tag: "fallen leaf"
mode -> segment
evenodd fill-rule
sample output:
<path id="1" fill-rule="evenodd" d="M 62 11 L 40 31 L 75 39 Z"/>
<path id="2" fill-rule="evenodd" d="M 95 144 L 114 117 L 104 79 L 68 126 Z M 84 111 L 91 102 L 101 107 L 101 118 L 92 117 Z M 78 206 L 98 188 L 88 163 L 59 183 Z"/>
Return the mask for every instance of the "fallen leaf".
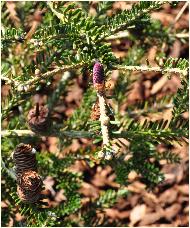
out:
<path id="1" fill-rule="evenodd" d="M 138 205 L 134 208 L 132 210 L 130 214 L 130 221 L 131 221 L 129 226 L 132 226 L 138 222 L 138 221 L 142 220 L 146 213 L 146 205 L 144 204 L 140 205 Z"/>
<path id="2" fill-rule="evenodd" d="M 170 221 L 178 214 L 181 209 L 181 205 L 176 203 L 171 206 L 165 209 L 165 213 L 163 214 L 165 214 L 165 218 L 166 218 Z"/>
<path id="3" fill-rule="evenodd" d="M 159 202 L 163 203 L 162 204 L 162 205 L 169 204 L 173 203 L 176 199 L 177 197 L 177 191 L 173 189 L 169 189 L 165 191 L 159 196 Z"/>
<path id="4" fill-rule="evenodd" d="M 156 213 L 150 213 L 146 214 L 142 220 L 139 224 L 139 226 L 144 226 L 155 223 L 157 221 L 161 218 L 162 218 L 163 214 L 159 212 L 154 212 Z"/>
<path id="5" fill-rule="evenodd" d="M 185 195 L 189 195 L 189 185 L 187 184 L 183 184 L 185 185 L 180 185 L 176 186 L 176 189 L 181 193 Z"/>

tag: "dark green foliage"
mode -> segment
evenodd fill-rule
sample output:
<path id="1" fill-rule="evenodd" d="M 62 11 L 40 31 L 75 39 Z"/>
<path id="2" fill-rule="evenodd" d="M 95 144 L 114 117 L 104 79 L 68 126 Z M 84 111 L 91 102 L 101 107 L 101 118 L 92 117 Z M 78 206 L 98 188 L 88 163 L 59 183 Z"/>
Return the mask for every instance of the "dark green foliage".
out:
<path id="1" fill-rule="evenodd" d="M 17 30 L 14 28 L 9 28 L 11 29 L 7 29 L 6 32 L 5 30 L 3 34 L 1 34 L 3 38 L 2 41 L 2 49 L 7 48 L 7 44 L 8 45 L 12 43 L 18 42 L 23 43 L 24 41 L 24 33 L 21 29 Z"/>
<path id="2" fill-rule="evenodd" d="M 84 226 L 93 226 L 97 227 L 102 226 L 111 226 L 114 224 L 111 224 L 107 221 L 106 216 L 100 223 L 100 219 L 97 216 L 95 212 L 95 209 L 101 210 L 103 208 L 107 208 L 111 207 L 116 203 L 119 198 L 123 198 L 127 197 L 128 193 L 128 192 L 126 189 L 122 188 L 118 190 L 114 190 L 110 189 L 106 191 L 103 191 L 98 200 L 95 201 L 90 203 L 91 204 L 87 206 L 89 207 L 85 207 L 84 210 L 81 211 L 83 220 L 84 220 Z M 114 225 L 115 226 L 117 223 Z"/>
<path id="3" fill-rule="evenodd" d="M 110 31 L 110 35 L 113 33 L 123 30 L 132 25 L 137 25 L 139 21 L 144 22 L 145 22 L 149 21 L 149 17 L 147 13 L 151 12 L 153 10 L 159 9 L 163 3 L 159 2 L 143 1 L 137 4 L 133 5 L 133 6 L 131 10 L 125 10 L 119 14 L 115 15 L 114 17 L 110 19 L 108 17 L 107 28 L 108 26 Z"/>
<path id="4" fill-rule="evenodd" d="M 158 154 L 157 152 L 155 155 L 157 157 L 154 157 L 158 160 L 165 160 L 169 163 L 179 163 L 181 159 L 180 159 L 179 155 L 174 153 L 170 151 L 165 151 L 163 152 Z"/>
<path id="5" fill-rule="evenodd" d="M 111 190 L 111 189 L 104 192 L 103 193 L 100 197 L 96 203 L 98 207 L 99 206 L 101 205 L 101 206 L 106 208 L 106 207 L 108 208 L 112 206 L 116 203 L 117 198 L 127 196 L 128 192 L 127 190 L 123 189 L 117 190 L 119 191 Z"/>
<path id="6" fill-rule="evenodd" d="M 134 29 L 131 29 L 132 33 L 133 33 L 141 38 L 139 39 L 143 41 L 146 39 L 146 43 L 151 46 L 152 43 L 154 42 L 159 45 L 161 43 L 164 41 L 170 44 L 175 40 L 173 36 L 169 34 L 169 32 L 167 28 L 163 27 L 160 21 L 154 20 L 150 20 L 149 22 L 139 26 L 141 26 L 142 27 L 138 29 L 138 27 L 133 30 Z M 153 34 L 154 32 L 154 36 L 152 38 L 151 34 Z"/>
<path id="7" fill-rule="evenodd" d="M 114 2 L 115 1 L 107 1 L 109 2 L 104 1 L 102 3 L 101 1 L 98 5 L 97 3 L 97 13 L 96 17 L 99 17 L 99 21 L 104 19 L 106 16 L 106 14 L 107 10 L 111 9 Z"/>
<path id="8" fill-rule="evenodd" d="M 61 179 L 60 173 L 62 176 L 62 174 L 66 168 L 70 166 L 74 161 L 74 157 L 72 156 L 68 156 L 63 159 L 58 159 L 55 155 L 51 154 L 42 153 L 44 154 L 37 154 L 38 162 L 40 171 L 44 177 L 51 173 L 51 176 L 55 177 L 59 176 Z"/>
<path id="9" fill-rule="evenodd" d="M 58 189 L 64 189 L 64 195 L 66 196 L 67 200 L 67 202 L 59 206 L 56 210 L 57 210 L 57 214 L 61 216 L 68 215 L 74 213 L 79 210 L 80 207 L 81 209 L 81 201 L 80 194 L 76 191 L 79 190 L 79 179 L 77 174 L 74 174 L 65 172 L 62 176 L 61 174 L 61 178 L 63 181 L 59 184 L 57 186 Z M 71 184 L 72 182 L 72 186 Z"/>
<path id="10" fill-rule="evenodd" d="M 177 93 L 174 98 L 173 101 L 174 106 L 173 109 L 173 118 L 176 119 L 180 118 L 180 117 L 184 112 L 188 111 L 189 107 L 189 81 L 187 76 L 187 79 L 183 79 L 181 82 L 182 85 L 181 88 L 178 89 Z"/>
<path id="11" fill-rule="evenodd" d="M 168 143 L 172 143 L 172 141 L 180 142 L 183 138 L 184 137 L 188 137 L 188 131 L 187 127 L 188 123 L 189 122 L 181 120 L 177 123 L 173 124 L 172 120 L 168 126 L 168 120 L 161 120 L 153 122 L 154 121 L 149 121 L 145 120 L 143 124 L 141 124 L 133 120 L 124 120 L 124 122 L 122 125 L 123 127 L 124 125 L 126 130 L 120 133 L 121 132 L 112 132 L 114 138 L 115 137 L 126 137 L 130 140 L 134 140 L 145 139 L 148 141 L 156 142 L 161 143 L 163 142 Z"/>
<path id="12" fill-rule="evenodd" d="M 155 153 L 154 145 L 151 143 L 138 140 L 139 141 L 135 144 L 132 144 L 130 148 L 131 151 L 133 155 L 132 159 L 132 165 L 134 170 L 141 175 L 143 180 L 144 180 L 148 187 L 151 187 L 156 185 L 162 181 L 164 177 L 155 163 L 151 163 L 149 159 L 152 158 L 154 158 L 154 151 Z"/>
<path id="13" fill-rule="evenodd" d="M 178 58 L 180 59 L 174 58 L 170 58 L 172 57 L 168 58 L 165 62 L 163 66 L 165 68 L 163 69 L 172 68 L 177 68 L 181 70 L 187 70 L 189 66 L 189 64 L 187 60 L 186 59 Z"/>
<path id="14" fill-rule="evenodd" d="M 6 10 L 6 3 L 2 1 L 2 85 L 9 85 L 9 90 L 2 97 L 2 130 L 23 130 L 19 136 L 16 132 L 9 137 L 2 136 L 2 201 L 8 201 L 7 207 L 2 208 L 2 226 L 7 226 L 11 216 L 14 221 L 14 226 L 62 227 L 73 226 L 127 226 L 127 222 L 117 221 L 109 222 L 106 216 L 101 219 L 97 217 L 97 212 L 115 206 L 119 198 L 127 199 L 129 193 L 126 188 L 130 182 L 128 177 L 131 171 L 135 172 L 140 180 L 146 184 L 147 188 L 153 188 L 164 180 L 160 161 L 165 160 L 169 163 L 175 163 L 180 162 L 180 155 L 174 153 L 172 149 L 176 143 L 180 144 L 187 143 L 188 133 L 188 122 L 185 115 L 188 110 L 188 74 L 189 62 L 183 58 L 172 58 L 168 55 L 168 51 L 176 39 L 176 31 L 151 18 L 151 12 L 162 9 L 163 1 L 141 1 L 133 4 L 131 9 L 117 11 L 113 16 L 108 16 L 108 11 L 113 9 L 114 2 L 110 1 L 104 2 L 66 2 L 62 1 L 52 2 L 15 2 L 15 9 L 20 20 L 20 27 L 17 28 Z M 18 198 L 11 154 L 15 147 L 21 142 L 30 144 L 37 149 L 38 172 L 44 179 L 49 176 L 53 178 L 54 182 L 53 188 L 57 194 L 61 190 L 65 198 L 57 206 L 43 207 L 40 203 L 34 204 L 25 204 Z M 111 89 L 107 88 L 106 94 L 108 103 L 106 107 L 108 114 L 112 118 L 109 127 L 110 143 L 118 147 L 118 151 L 110 161 L 97 158 L 98 153 L 102 148 L 102 133 L 100 120 L 91 120 L 92 108 L 97 99 L 97 93 L 93 87 L 92 80 L 92 71 L 95 60 L 99 60 L 104 67 L 106 85 L 112 75 L 113 70 L 123 66 L 133 68 L 125 71 L 118 70 L 118 74 Z M 175 72 L 179 77 L 181 85 L 176 94 L 168 94 L 163 97 L 152 96 L 147 99 L 136 101 L 132 104 L 128 103 L 128 97 L 133 88 L 134 83 L 144 79 L 146 71 L 158 72 L 150 80 L 157 80 L 157 74 L 167 74 L 169 80 Z M 46 98 L 42 101 L 50 108 L 53 125 L 52 129 L 42 135 L 25 135 L 24 130 L 28 130 L 26 119 L 28 113 L 35 103 L 34 95 L 42 95 Z M 117 188 L 108 186 L 103 190 L 99 188 L 98 196 L 84 203 L 84 196 L 80 191 L 84 182 L 90 182 L 98 165 L 103 169 L 107 166 L 111 167 L 111 172 L 116 175 L 115 181 L 121 186 Z M 31 39 L 27 39 L 27 35 L 30 29 L 29 19 L 34 15 L 36 9 L 45 9 L 45 12 Z M 67 96 L 75 83 L 82 91 L 82 97 L 80 102 L 66 102 Z M 55 153 L 48 152 L 48 137 L 43 136 L 57 136 L 60 151 Z M 155 59 L 156 67 L 151 65 L 147 60 L 148 53 L 154 44 L 158 48 Z M 123 42 L 126 46 L 125 57 L 117 58 L 115 54 L 120 48 L 116 41 Z M 72 171 L 77 162 L 85 163 L 86 171 Z M 168 119 L 162 117 L 162 112 L 172 108 L 172 118 Z M 72 138 L 77 138 L 80 148 L 73 152 L 72 148 L 75 143 Z M 20 222 L 16 221 L 15 214 L 19 212 L 25 218 Z M 160 114 L 160 118 L 154 121 L 150 118 L 152 114 Z M 56 118 L 56 109 L 59 105 L 63 109 Z M 163 144 L 166 149 L 159 153 L 158 146 Z M 169 47 L 167 52 L 163 52 L 163 43 Z M 65 114 L 65 110 L 72 108 L 73 113 Z M 89 11 L 93 7 L 93 16 Z M 142 68 L 137 72 L 135 67 Z M 172 2 L 173 7 L 178 3 Z M 86 142 L 81 139 L 88 138 Z M 124 37 L 120 36 L 123 31 Z M 65 70 L 65 66 L 70 67 Z"/>
<path id="15" fill-rule="evenodd" d="M 112 161 L 110 165 L 111 165 L 114 170 L 116 174 L 116 179 L 117 183 L 119 183 L 121 185 L 127 185 L 128 183 L 128 176 L 130 172 L 132 169 L 132 164 L 131 160 L 128 160 L 126 163 L 123 159 L 125 158 L 121 156 L 119 159 L 116 159 Z"/>
<path id="16" fill-rule="evenodd" d="M 66 125 L 67 126 L 71 129 L 76 130 L 82 129 L 86 129 L 87 121 L 89 120 L 91 111 L 92 110 L 87 107 L 92 107 L 96 100 L 96 94 L 94 90 L 90 89 L 89 88 L 83 96 L 83 100 L 81 102 L 80 108 L 76 109 L 75 111 L 69 120 Z"/>
<path id="17" fill-rule="evenodd" d="M 20 214 L 24 216 L 25 216 L 26 220 L 23 222 L 22 226 L 27 224 L 27 226 L 34 226 L 34 223 L 35 225 L 40 227 L 42 226 L 46 226 L 51 224 L 54 225 L 54 219 L 52 215 L 53 214 L 51 211 L 41 207 L 39 204 L 34 205 L 30 204 L 26 204 L 22 203 L 15 192 L 13 192 L 14 190 L 12 189 L 11 197 L 12 197 L 16 204 L 17 206 L 18 204 Z"/>

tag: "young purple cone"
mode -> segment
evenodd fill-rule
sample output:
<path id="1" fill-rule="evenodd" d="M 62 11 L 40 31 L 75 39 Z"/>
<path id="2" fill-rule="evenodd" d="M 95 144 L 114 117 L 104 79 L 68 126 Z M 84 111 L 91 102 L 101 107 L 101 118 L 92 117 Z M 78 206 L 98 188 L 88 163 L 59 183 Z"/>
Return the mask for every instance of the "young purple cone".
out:
<path id="1" fill-rule="evenodd" d="M 96 61 L 93 68 L 93 84 L 96 90 L 99 91 L 103 91 L 104 87 L 104 69 L 102 64 L 98 61 Z"/>
<path id="2" fill-rule="evenodd" d="M 102 84 L 104 81 L 104 72 L 103 65 L 98 61 L 96 61 L 93 68 L 93 84 Z"/>

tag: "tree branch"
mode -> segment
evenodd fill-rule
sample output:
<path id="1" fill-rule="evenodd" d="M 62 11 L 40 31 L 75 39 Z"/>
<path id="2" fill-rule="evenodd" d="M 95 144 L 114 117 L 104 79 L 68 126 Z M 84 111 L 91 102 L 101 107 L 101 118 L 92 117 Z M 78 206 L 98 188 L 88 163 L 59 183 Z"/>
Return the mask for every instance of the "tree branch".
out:
<path id="1" fill-rule="evenodd" d="M 167 68 L 163 69 L 159 67 L 140 66 L 127 66 L 115 65 L 111 67 L 113 68 L 112 69 L 116 70 L 127 71 L 134 71 L 147 72 L 151 72 L 151 71 L 155 72 L 159 72 L 163 74 L 164 73 L 174 73 L 182 75 L 187 75 L 188 72 L 187 69 L 182 70 L 178 68 Z"/>
<path id="2" fill-rule="evenodd" d="M 38 76 L 33 76 L 35 77 L 30 80 L 26 82 L 19 85 L 17 91 L 29 92 L 30 91 L 34 88 L 34 84 L 42 80 L 43 79 L 47 79 L 52 76 L 58 73 L 64 72 L 67 71 L 74 69 L 77 69 L 85 65 L 83 64 L 85 63 L 78 63 L 80 64 L 72 65 L 66 65 L 62 67 L 57 68 L 51 71 L 49 71 L 45 73 Z"/>
<path id="3" fill-rule="evenodd" d="M 111 34 L 115 34 L 120 31 L 125 30 L 130 26 L 133 26 L 133 24 L 137 18 L 140 18 L 141 16 L 146 14 L 157 8 L 161 7 L 162 4 L 166 3 L 165 1 L 161 2 L 161 1 L 156 2 L 160 5 L 154 5 L 154 4 L 146 8 L 142 8 L 141 10 L 138 10 L 138 8 L 135 9 L 137 9 L 135 14 L 126 19 L 124 22 L 118 25 L 113 27 L 114 28 L 109 28 L 109 23 L 110 24 L 114 24 L 114 20 L 116 20 L 116 22 L 118 17 L 118 20 L 121 19 L 117 16 L 113 17 L 111 21 L 110 20 L 108 25 L 109 31 L 109 32 L 101 36 L 97 41 L 97 42 L 101 42 L 103 40 L 107 37 L 113 35 Z M 131 11 L 126 11 L 126 16 L 127 14 Z M 137 4 L 137 7 L 141 5 L 139 4 Z"/>
<path id="4" fill-rule="evenodd" d="M 5 130 L 1 131 L 1 136 L 4 137 L 17 137 L 38 136 L 45 136 L 58 137 L 62 137 L 77 138 L 93 138 L 94 136 L 94 134 L 87 131 L 71 131 L 57 130 L 50 132 L 45 133 L 42 135 L 38 135 L 33 132 L 30 130 Z"/>
<path id="5" fill-rule="evenodd" d="M 46 73 L 37 76 L 33 76 L 34 78 L 28 81 L 21 84 L 17 81 L 14 83 L 15 85 L 19 84 L 16 88 L 15 86 L 15 90 L 17 90 L 18 96 L 16 96 L 9 102 L 8 107 L 5 107 L 2 111 L 2 119 L 5 119 L 11 111 L 12 108 L 21 104 L 26 101 L 25 100 L 25 99 L 23 100 L 21 96 L 27 94 L 32 91 L 35 90 L 35 84 L 39 82 L 43 79 L 46 79 L 58 73 L 65 72 L 73 69 L 77 69 L 85 65 L 85 63 L 78 63 L 80 64 L 72 65 L 66 65 L 62 67 L 54 69 L 54 70 L 46 72 Z M 66 81 L 69 78 L 65 78 Z"/>
<path id="6" fill-rule="evenodd" d="M 105 96 L 102 94 L 98 92 L 97 95 L 99 100 L 100 112 L 100 119 L 99 119 L 101 123 L 101 128 L 103 140 L 103 144 L 104 146 L 108 146 L 110 143 L 108 127 L 110 120 L 108 116 L 107 117 L 106 105 Z"/>
<path id="7" fill-rule="evenodd" d="M 189 33 L 178 33 L 174 35 L 176 36 L 175 37 L 180 39 L 185 38 L 189 39 L 187 38 L 189 38 Z"/>
<path id="8" fill-rule="evenodd" d="M 140 129 L 136 130 L 131 130 L 125 131 L 127 130 L 121 131 L 116 131 L 110 132 L 110 139 L 119 138 L 131 139 L 138 136 L 147 137 L 151 139 L 151 140 L 155 139 L 156 140 L 163 140 L 163 136 L 164 137 L 166 141 L 167 139 L 171 141 L 172 139 L 177 140 L 176 138 L 180 139 L 184 138 L 184 139 L 188 137 L 188 132 L 183 130 L 177 129 L 174 131 L 170 130 L 172 129 L 154 130 L 144 130 Z M 33 132 L 29 130 L 5 130 L 1 132 L 1 136 L 4 137 L 11 137 L 9 138 L 18 137 L 36 136 L 40 137 L 44 136 L 49 137 L 60 137 L 77 138 L 85 138 L 94 139 L 96 138 L 96 134 L 92 132 L 86 131 L 71 131 L 59 130 L 55 130 L 49 133 L 45 133 L 42 135 L 37 135 Z"/>

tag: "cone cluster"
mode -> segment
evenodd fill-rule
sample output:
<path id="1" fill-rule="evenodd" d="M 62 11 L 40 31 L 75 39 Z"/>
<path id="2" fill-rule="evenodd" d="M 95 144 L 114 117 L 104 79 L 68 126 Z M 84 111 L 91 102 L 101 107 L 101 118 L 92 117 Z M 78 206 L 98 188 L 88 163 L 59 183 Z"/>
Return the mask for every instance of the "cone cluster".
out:
<path id="1" fill-rule="evenodd" d="M 41 179 L 41 178 L 37 172 L 37 163 L 35 153 L 35 151 L 30 145 L 21 143 L 16 148 L 13 154 L 13 159 L 15 163 L 15 169 L 17 180 L 17 184 L 18 184 L 17 188 L 17 192 L 20 199 L 25 202 L 32 203 L 37 202 L 41 195 L 42 187 L 43 183 Z"/>
<path id="2" fill-rule="evenodd" d="M 43 182 L 42 182 L 41 178 L 37 172 L 37 163 L 35 153 L 35 149 L 33 149 L 30 145 L 21 143 L 16 148 L 13 154 L 13 159 L 15 163 L 15 169 L 17 180 L 17 192 L 19 196 L 20 199 L 25 202 L 32 203 L 36 202 L 41 198 L 41 194 Z M 29 126 L 32 131 L 38 134 L 45 133 L 49 130 L 50 126 L 50 116 L 48 108 L 44 106 L 39 105 L 39 103 L 37 103 L 36 107 L 30 110 L 27 117 L 27 121 Z"/>

